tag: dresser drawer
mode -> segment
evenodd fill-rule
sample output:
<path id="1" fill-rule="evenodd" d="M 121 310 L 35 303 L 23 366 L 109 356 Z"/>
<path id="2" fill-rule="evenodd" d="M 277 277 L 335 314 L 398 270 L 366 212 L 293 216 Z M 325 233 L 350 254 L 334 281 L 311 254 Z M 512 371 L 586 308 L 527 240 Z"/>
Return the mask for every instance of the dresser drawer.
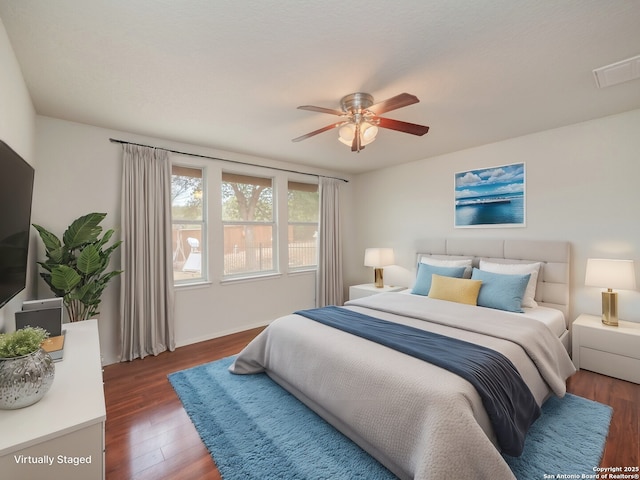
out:
<path id="1" fill-rule="evenodd" d="M 640 338 L 636 335 L 629 335 L 621 331 L 616 331 L 616 327 L 608 327 L 606 330 L 580 327 L 580 347 L 586 347 L 597 350 L 633 358 L 640 359 Z M 582 354 L 580 362 L 582 367 Z"/>
<path id="2" fill-rule="evenodd" d="M 640 383 L 640 359 L 630 357 L 589 348 L 582 346 L 580 348 L 580 368 L 636 383 Z"/>

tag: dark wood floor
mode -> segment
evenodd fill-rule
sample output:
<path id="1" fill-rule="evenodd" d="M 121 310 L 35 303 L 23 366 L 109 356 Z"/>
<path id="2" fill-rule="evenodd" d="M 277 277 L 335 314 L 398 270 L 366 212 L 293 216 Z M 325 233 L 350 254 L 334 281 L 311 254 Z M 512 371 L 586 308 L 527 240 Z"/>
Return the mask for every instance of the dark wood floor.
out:
<path id="1" fill-rule="evenodd" d="M 602 461 L 600 466 L 607 467 L 640 466 L 640 385 L 616 379 L 588 371 L 581 370 L 569 379 L 567 383 L 567 388 L 569 392 L 613 407 L 613 415 Z"/>
<path id="2" fill-rule="evenodd" d="M 180 348 L 173 352 L 130 362 L 106 366 L 104 374 L 107 415 L 106 430 L 106 480 L 158 480 L 173 479 L 186 480 L 221 479 L 217 469 L 167 379 L 167 374 L 238 353 L 261 329 L 260 328 Z M 640 462 L 640 385 L 627 382 L 581 370 L 568 381 L 569 392 L 610 405 L 614 408 L 614 414 L 601 466 L 638 466 Z"/>

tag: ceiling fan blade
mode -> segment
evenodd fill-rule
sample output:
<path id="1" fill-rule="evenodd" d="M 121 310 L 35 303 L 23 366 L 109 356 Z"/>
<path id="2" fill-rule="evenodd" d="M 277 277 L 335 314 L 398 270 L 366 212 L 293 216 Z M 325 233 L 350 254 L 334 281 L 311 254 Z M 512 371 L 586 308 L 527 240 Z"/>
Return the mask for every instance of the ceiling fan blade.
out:
<path id="1" fill-rule="evenodd" d="M 305 110 L 323 113 L 326 113 L 340 116 L 345 115 L 345 112 L 344 112 L 340 110 L 321 107 L 314 106 L 310 105 L 305 105 L 301 106 L 298 106 L 297 109 Z"/>
<path id="2" fill-rule="evenodd" d="M 429 131 L 429 127 L 421 125 L 400 121 L 386 118 L 378 117 L 379 122 L 378 126 L 383 128 L 390 129 L 419 136 L 421 136 L 425 134 Z"/>
<path id="3" fill-rule="evenodd" d="M 383 101 L 375 104 L 368 108 L 369 110 L 377 115 L 397 109 L 413 104 L 418 103 L 419 99 L 415 96 L 407 93 L 403 93 Z"/>
<path id="4" fill-rule="evenodd" d="M 292 142 L 298 142 L 306 139 L 316 135 L 339 127 L 349 122 L 337 122 L 339 123 L 332 124 L 306 134 L 299 137 L 293 139 Z"/>

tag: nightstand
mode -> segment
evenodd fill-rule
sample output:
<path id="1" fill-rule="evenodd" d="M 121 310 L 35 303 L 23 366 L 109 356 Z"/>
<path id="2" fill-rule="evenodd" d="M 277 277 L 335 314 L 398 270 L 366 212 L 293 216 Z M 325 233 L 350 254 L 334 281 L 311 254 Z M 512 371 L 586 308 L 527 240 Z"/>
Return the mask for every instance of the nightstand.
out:
<path id="1" fill-rule="evenodd" d="M 381 293 L 390 292 L 398 292 L 406 289 L 406 287 L 395 286 L 385 285 L 384 287 L 378 288 L 372 283 L 370 284 L 365 284 L 350 286 L 349 289 L 349 300 L 352 300 Z"/>
<path id="2" fill-rule="evenodd" d="M 582 314 L 573 322 L 572 339 L 572 359 L 576 368 L 588 370 L 640 384 L 640 323 L 619 320 L 619 327 L 603 325 L 599 316 Z"/>

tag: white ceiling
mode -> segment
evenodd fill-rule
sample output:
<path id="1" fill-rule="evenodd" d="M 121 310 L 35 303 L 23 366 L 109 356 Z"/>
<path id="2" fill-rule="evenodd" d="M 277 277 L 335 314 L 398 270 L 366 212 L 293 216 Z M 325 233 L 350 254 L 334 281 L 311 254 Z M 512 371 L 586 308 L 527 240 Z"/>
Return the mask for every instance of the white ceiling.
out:
<path id="1" fill-rule="evenodd" d="M 372 0 L 366 1 L 325 0 L 0 0 L 0 13 L 38 114 L 102 127 L 350 173 L 368 171 L 603 116 L 640 108 L 640 79 L 602 89 L 596 88 L 592 69 L 640 54 L 640 0 Z M 303 103 L 337 109 L 341 96 L 358 91 L 369 92 L 377 102 L 406 91 L 419 97 L 420 103 L 382 115 L 432 127 L 423 138 L 383 129 L 374 143 L 358 154 L 337 141 L 337 131 L 330 131 L 296 144 L 291 139 L 334 122 L 338 117 L 295 109 Z"/>

